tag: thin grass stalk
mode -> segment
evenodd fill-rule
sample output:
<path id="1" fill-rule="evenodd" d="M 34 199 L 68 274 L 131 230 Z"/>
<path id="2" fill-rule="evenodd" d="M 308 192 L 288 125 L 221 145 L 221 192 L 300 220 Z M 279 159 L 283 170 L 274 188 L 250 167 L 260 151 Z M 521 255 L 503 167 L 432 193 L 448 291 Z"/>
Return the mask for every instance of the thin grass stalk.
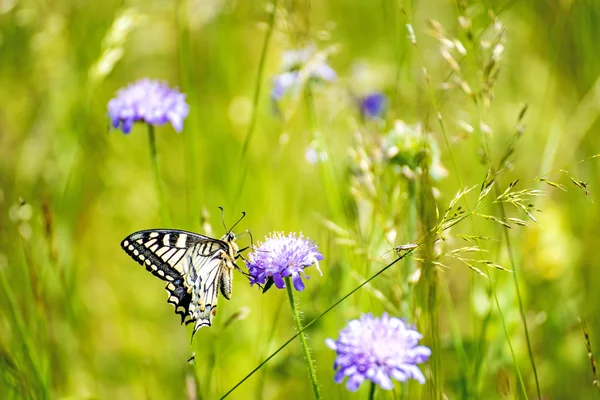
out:
<path id="1" fill-rule="evenodd" d="M 171 225 L 168 211 L 166 207 L 162 182 L 160 174 L 158 154 L 157 150 L 154 126 L 150 124 L 147 124 L 148 128 L 149 149 L 150 155 L 150 160 L 155 182 L 155 186 L 159 203 L 159 207 L 163 223 L 169 226 Z"/>
<path id="2" fill-rule="evenodd" d="M 501 306 L 498 297 L 496 296 L 495 279 L 495 275 L 497 271 L 493 271 L 493 275 L 488 275 L 490 279 L 489 278 L 488 294 L 491 302 L 493 300 L 495 306 L 498 311 L 503 329 L 515 368 L 515 371 L 518 379 L 525 399 L 528 400 L 528 396 L 524 380 L 517 362 L 516 354 L 512 345 L 504 316 L 501 310 Z M 482 349 L 485 339 L 488 327 L 491 320 L 492 309 L 491 307 L 484 319 L 480 333 L 480 337 L 478 341 L 479 347 L 474 365 L 474 377 L 476 393 L 478 396 L 479 392 L 479 387 L 481 386 L 480 379 L 483 375 L 483 368 L 481 367 L 484 361 L 486 353 L 484 349 Z M 490 273 L 490 269 L 488 266 L 488 274 Z"/>
<path id="3" fill-rule="evenodd" d="M 188 12 L 188 4 L 187 0 L 178 0 L 176 3 L 176 23 L 178 30 L 179 72 L 181 84 L 190 108 L 190 113 L 186 120 L 187 131 L 197 133 L 202 130 L 197 121 L 202 120 L 202 116 L 198 114 L 205 108 L 198 106 L 198 86 L 195 81 L 193 68 L 194 62 L 192 39 L 190 34 Z M 183 139 L 185 142 L 185 171 L 186 193 L 186 210 L 187 220 L 198 223 L 201 211 L 198 207 L 200 200 L 199 190 L 202 186 L 197 184 L 197 170 L 198 160 L 196 146 L 199 134 L 184 134 Z"/>
<path id="4" fill-rule="evenodd" d="M 418 207 L 417 190 L 417 182 L 413 179 L 409 179 L 407 182 L 408 204 L 407 229 L 408 240 L 411 244 L 416 239 L 417 229 L 417 223 L 418 215 L 417 211 Z M 413 258 L 408 258 L 403 267 L 403 275 L 400 280 L 403 284 L 403 296 L 405 303 L 405 308 L 406 316 L 413 309 L 410 304 L 409 294 L 410 288 L 409 278 L 415 270 L 415 262 Z M 411 314 L 414 320 L 415 315 Z"/>
<path id="5" fill-rule="evenodd" d="M 271 328 L 267 337 L 267 341 L 261 341 L 264 347 L 259 357 L 259 361 L 264 357 L 263 353 L 266 353 L 275 335 L 277 325 L 276 321 L 278 321 L 284 302 L 279 302 L 276 310 L 274 314 L 274 318 L 272 319 Z M 257 384 L 256 394 L 255 398 L 264 398 L 263 390 L 265 385 L 267 372 L 264 369 L 260 376 L 258 386 Z"/>
<path id="6" fill-rule="evenodd" d="M 385 31 L 390 33 L 390 41 L 392 44 L 393 57 L 396 64 L 392 98 L 390 110 L 396 110 L 399 102 L 399 94 L 400 80 L 402 69 L 402 62 L 399 42 L 400 40 L 401 31 L 398 27 L 397 21 L 398 15 L 398 11 L 396 5 L 396 0 L 381 0 L 382 17 L 385 25 Z M 389 2 L 388 6 L 385 5 Z"/>
<path id="7" fill-rule="evenodd" d="M 36 380 L 35 386 L 39 386 L 39 392 L 31 392 L 35 394 L 31 396 L 43 399 L 49 398 L 48 389 L 47 385 L 40 368 L 40 362 L 35 355 L 35 346 L 31 343 L 30 330 L 25 329 L 25 324 L 20 313 L 18 305 L 11 288 L 7 281 L 3 270 L 0 269 L 0 286 L 9 304 L 8 310 L 10 311 L 10 315 L 13 322 L 12 326 L 16 328 L 18 336 L 21 338 L 22 345 L 25 356 Z"/>
<path id="8" fill-rule="evenodd" d="M 400 400 L 407 400 L 409 399 L 408 395 L 409 395 L 407 382 L 402 382 L 400 386 L 401 386 L 400 391 Z M 422 396 L 420 393 L 417 397 L 416 395 L 415 397 L 422 398 Z M 396 394 L 394 391 L 394 399 L 397 399 Z"/>
<path id="9" fill-rule="evenodd" d="M 506 340 L 508 345 L 511 353 L 511 356 L 515 363 L 515 369 L 523 391 L 523 394 L 526 400 L 528 399 L 528 396 L 525 384 L 522 375 L 518 366 L 516 363 L 516 355 L 514 349 L 510 340 Z M 499 313 L 502 323 L 505 335 L 508 339 L 509 334 L 505 319 L 502 313 Z M 496 305 L 499 311 L 500 309 L 500 304 L 497 296 L 495 296 Z"/>
<path id="10" fill-rule="evenodd" d="M 329 207 L 334 213 L 333 218 L 340 221 L 346 220 L 343 209 L 343 202 L 340 195 L 335 177 L 336 177 L 333 164 L 330 159 L 331 155 L 324 137 L 320 133 L 318 130 L 317 113 L 316 113 L 313 95 L 309 82 L 308 81 L 304 91 L 304 96 L 309 122 L 309 127 L 314 140 L 319 147 L 317 151 L 324 150 L 327 156 L 326 162 L 318 159 L 317 163 L 319 167 L 319 171 L 324 185 L 324 189 Z"/>
<path id="11" fill-rule="evenodd" d="M 487 332 L 491 319 L 493 311 L 492 303 L 494 302 L 494 299 L 491 287 L 492 283 L 488 287 L 487 296 L 488 294 L 488 300 L 490 305 L 481 325 L 481 329 L 479 333 L 479 337 L 476 342 L 477 350 L 475 356 L 475 360 L 472 364 L 471 369 L 475 388 L 474 392 L 477 398 L 479 395 L 482 382 L 479 380 L 483 375 L 483 365 L 487 352 L 486 346 L 487 342 L 486 337 Z"/>
<path id="12" fill-rule="evenodd" d="M 293 318 L 298 332 L 300 333 L 300 339 L 306 362 L 313 391 L 316 399 L 321 399 L 320 389 L 316 374 L 316 370 L 312 358 L 310 349 L 308 345 L 306 335 L 303 331 L 302 323 L 300 319 L 300 316 L 296 301 L 293 294 L 292 283 L 290 277 L 286 277 L 285 280 L 287 293 L 292 311 Z"/>
<path id="13" fill-rule="evenodd" d="M 271 38 L 274 30 L 277 11 L 278 0 L 273 0 L 267 31 L 263 43 L 255 85 L 254 95 L 252 105 L 252 111 L 251 118 L 243 145 L 242 150 L 242 162 L 244 161 L 252 138 L 254 133 L 257 119 L 257 113 L 260 97 L 265 65 Z"/>
<path id="14" fill-rule="evenodd" d="M 265 66 L 269 47 L 272 35 L 274 30 L 277 12 L 278 0 L 273 0 L 272 7 L 267 30 L 263 43 L 255 85 L 252 107 L 252 112 L 250 121 L 244 142 L 242 148 L 242 152 L 240 162 L 241 166 L 240 167 L 241 172 L 240 179 L 237 190 L 236 199 L 240 198 L 242 193 L 248 168 L 246 160 L 248 150 L 255 131 L 257 121 L 260 98 Z"/>
<path id="15" fill-rule="evenodd" d="M 249 373 L 232 388 L 220 398 L 224 399 L 239 387 L 257 371 L 281 351 L 290 343 L 310 326 L 319 320 L 344 301 L 374 279 L 386 271 L 398 262 L 409 255 L 411 255 L 415 249 L 411 249 L 380 270 L 358 286 L 345 295 L 319 315 L 312 320 L 285 342 L 276 350 Z"/>
<path id="16" fill-rule="evenodd" d="M 438 290 L 439 280 L 437 269 L 434 263 L 435 259 L 435 253 L 434 249 L 435 237 L 432 233 L 437 225 L 436 217 L 435 202 L 433 198 L 432 187 L 430 182 L 428 169 L 424 169 L 422 176 L 419 196 L 420 200 L 419 219 L 425 234 L 422 255 L 424 262 L 422 267 L 421 288 L 419 295 L 419 303 L 423 311 L 422 318 L 425 322 L 426 331 L 425 336 L 430 342 L 432 354 L 431 358 L 432 376 L 430 380 L 430 399 L 441 400 L 442 396 L 441 383 L 441 357 L 440 336 L 438 320 L 439 306 Z"/>
<path id="17" fill-rule="evenodd" d="M 600 381 L 598 378 L 598 369 L 596 361 L 594 356 L 589 333 L 585 322 L 580 318 L 578 318 L 584 337 L 586 349 L 588 353 L 588 357 L 590 364 L 592 374 L 594 378 L 592 382 L 595 388 L 600 392 Z"/>
<path id="18" fill-rule="evenodd" d="M 528 352 L 528 356 L 530 360 L 535 380 L 538 399 L 542 399 L 541 391 L 535 361 L 534 359 L 532 346 L 527 323 L 526 316 L 518 280 L 518 268 L 511 243 L 510 236 L 507 229 L 503 228 L 505 241 L 507 246 L 507 250 L 511 267 L 514 285 L 519 307 L 520 315 L 524 328 Z M 501 219 L 506 220 L 506 216 L 503 202 L 498 202 Z M 497 196 L 500 195 L 498 185 L 496 185 L 495 189 Z"/>
<path id="19" fill-rule="evenodd" d="M 460 389 L 460 399 L 471 399 L 475 398 L 469 388 L 469 373 L 468 369 L 469 365 L 469 360 L 465 350 L 461 336 L 460 323 L 458 319 L 454 308 L 451 294 L 448 283 L 445 281 L 441 281 L 440 288 L 442 289 L 445 299 L 445 303 L 448 310 L 448 319 L 449 317 L 453 338 L 454 350 L 457 356 L 458 362 L 458 373 L 460 377 L 459 381 Z"/>

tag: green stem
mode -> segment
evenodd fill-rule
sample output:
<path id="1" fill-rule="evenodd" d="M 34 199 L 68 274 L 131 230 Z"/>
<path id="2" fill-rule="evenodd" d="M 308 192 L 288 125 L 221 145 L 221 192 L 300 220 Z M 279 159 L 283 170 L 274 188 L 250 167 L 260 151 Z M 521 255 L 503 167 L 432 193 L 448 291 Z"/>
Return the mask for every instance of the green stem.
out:
<path id="1" fill-rule="evenodd" d="M 159 163 L 155 135 L 154 126 L 150 124 L 147 124 L 148 128 L 149 149 L 150 153 L 150 160 L 155 182 L 156 190 L 159 203 L 159 207 L 162 218 L 162 222 L 168 226 L 170 223 L 170 219 L 164 198 L 164 194 L 161 177 L 160 176 Z"/>
<path id="2" fill-rule="evenodd" d="M 7 281 L 3 270 L 0 270 L 0 285 L 8 303 L 7 309 L 9 317 L 12 321 L 18 336 L 21 340 L 22 350 L 35 377 L 35 382 L 32 382 L 30 388 L 32 397 L 38 397 L 42 399 L 48 398 L 48 387 L 41 368 L 41 361 L 39 356 L 35 350 L 35 345 L 31 340 L 30 330 L 24 320 L 11 286 Z"/>
<path id="3" fill-rule="evenodd" d="M 325 197 L 332 212 L 334 220 L 342 221 L 346 220 L 343 205 L 344 203 L 338 187 L 334 162 L 331 158 L 332 154 L 325 139 L 318 129 L 317 113 L 315 108 L 315 104 L 312 91 L 310 86 L 310 82 L 307 82 L 304 92 L 304 97 L 312 140 L 316 145 L 316 149 L 318 153 L 318 159 L 317 163 L 324 186 Z M 322 151 L 326 153 L 327 159 L 323 160 L 320 159 Z"/>
<path id="4" fill-rule="evenodd" d="M 524 306 L 518 280 L 518 267 L 514 255 L 509 233 L 507 229 L 503 228 L 504 235 L 512 271 L 513 281 L 518 302 L 520 314 L 524 329 L 529 357 L 534 375 L 538 399 L 542 399 L 541 391 L 531 342 L 527 322 Z M 498 204 L 502 220 L 506 220 L 506 216 L 503 203 L 499 202 Z M 500 194 L 497 184 L 496 187 L 496 192 L 498 196 Z"/>
<path id="5" fill-rule="evenodd" d="M 270 42 L 275 26 L 277 10 L 278 0 L 273 0 L 272 4 L 273 6 L 269 20 L 267 32 L 263 43 L 255 85 L 251 118 L 243 145 L 241 157 L 240 161 L 241 165 L 240 169 L 241 171 L 239 184 L 238 185 L 236 198 L 240 199 L 244 186 L 246 177 L 248 170 L 248 166 L 246 160 L 248 149 L 255 130 L 256 125 L 262 84 L 266 61 Z"/>
<path id="6" fill-rule="evenodd" d="M 408 203 L 407 232 L 409 242 L 411 243 L 416 239 L 417 231 L 417 224 L 418 220 L 417 209 L 418 200 L 416 196 L 417 190 L 416 181 L 410 179 L 407 181 Z M 403 288 L 403 297 L 405 304 L 404 315 L 412 315 L 414 321 L 414 312 L 412 312 L 413 308 L 411 305 L 409 296 L 410 286 L 409 279 L 415 270 L 414 258 L 409 258 L 404 265 L 403 277 L 401 277 Z"/>
<path id="7" fill-rule="evenodd" d="M 242 153 L 242 161 L 244 160 L 252 137 L 254 132 L 257 119 L 257 112 L 264 72 L 264 69 L 270 41 L 274 29 L 277 10 L 277 6 L 278 0 L 273 0 L 272 5 L 273 6 L 271 12 L 268 25 L 268 29 L 264 40 L 259 63 L 259 67 L 255 84 L 252 112 L 251 118 L 246 137 L 243 144 Z"/>
<path id="8" fill-rule="evenodd" d="M 371 381 L 370 384 L 369 396 L 368 399 L 370 400 L 374 400 L 375 396 L 376 385 L 375 383 Z"/>
<path id="9" fill-rule="evenodd" d="M 442 399 L 441 380 L 441 356 L 440 335 L 438 319 L 439 311 L 439 279 L 435 263 L 435 253 L 434 249 L 435 237 L 431 233 L 438 224 L 431 183 L 429 177 L 429 170 L 425 168 L 422 175 L 420 185 L 420 200 L 419 219 L 425 232 L 424 243 L 422 251 L 423 262 L 420 297 L 420 305 L 423 312 L 423 326 L 426 327 L 425 336 L 431 343 L 432 356 L 431 360 L 432 376 L 430 383 L 430 398 L 437 400 Z"/>
<path id="10" fill-rule="evenodd" d="M 287 292 L 295 324 L 298 332 L 302 332 L 300 335 L 300 339 L 308 369 L 314 393 L 316 399 L 321 399 L 320 389 L 318 384 L 315 367 L 311 356 L 310 349 L 307 344 L 306 335 L 303 331 L 303 329 L 297 305 L 293 295 L 292 283 L 289 277 L 286 277 L 285 280 Z"/>

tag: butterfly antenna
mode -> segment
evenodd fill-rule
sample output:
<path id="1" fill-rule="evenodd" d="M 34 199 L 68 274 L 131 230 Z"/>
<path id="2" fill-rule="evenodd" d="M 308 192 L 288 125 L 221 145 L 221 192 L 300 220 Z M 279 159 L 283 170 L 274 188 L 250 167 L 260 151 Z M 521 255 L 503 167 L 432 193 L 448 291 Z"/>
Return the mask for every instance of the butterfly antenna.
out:
<path id="1" fill-rule="evenodd" d="M 245 217 L 246 213 L 244 212 L 242 212 L 242 216 L 240 218 L 228 231 L 229 232 L 231 232 L 240 221 Z"/>
<path id="2" fill-rule="evenodd" d="M 228 231 L 226 227 L 226 225 L 224 219 L 224 210 L 222 206 L 218 206 L 218 207 L 221 211 L 222 219 L 222 223 L 225 230 L 226 231 Z"/>
<path id="3" fill-rule="evenodd" d="M 251 242 L 251 248 L 254 248 L 254 243 L 252 234 L 249 228 L 246 232 L 249 234 Z"/>

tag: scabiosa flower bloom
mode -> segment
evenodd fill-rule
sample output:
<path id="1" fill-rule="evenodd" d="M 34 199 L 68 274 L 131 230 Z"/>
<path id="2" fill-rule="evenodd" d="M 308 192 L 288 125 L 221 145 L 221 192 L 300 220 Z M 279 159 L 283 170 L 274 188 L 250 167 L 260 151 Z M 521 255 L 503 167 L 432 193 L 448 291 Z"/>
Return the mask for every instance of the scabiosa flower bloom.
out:
<path id="1" fill-rule="evenodd" d="M 185 100 L 185 95 L 180 93 L 177 89 L 171 89 L 167 84 L 154 80 L 150 80 L 146 78 L 138 81 L 118 91 L 117 96 L 109 101 L 108 106 L 109 117 L 114 128 L 120 128 L 125 133 L 129 133 L 134 122 L 140 121 L 153 125 L 160 125 L 170 122 L 176 131 L 180 132 L 183 127 L 183 121 L 188 114 L 189 108 Z"/>
<path id="2" fill-rule="evenodd" d="M 299 90 L 303 83 L 310 79 L 317 81 L 333 82 L 337 77 L 337 73 L 326 63 L 326 52 L 321 52 L 317 53 L 315 46 L 310 46 L 303 49 L 285 52 L 283 55 L 280 70 L 282 72 L 275 76 L 273 80 L 273 87 L 271 91 L 271 100 L 278 101 L 282 99 L 287 92 L 294 90 Z"/>
<path id="3" fill-rule="evenodd" d="M 374 93 L 364 96 L 360 101 L 360 110 L 362 115 L 368 118 L 376 118 L 381 116 L 385 110 L 387 101 L 387 99 L 385 95 L 381 93 Z"/>
<path id="4" fill-rule="evenodd" d="M 317 271 L 322 275 L 317 262 L 324 259 L 323 255 L 317 250 L 317 245 L 312 241 L 300 234 L 298 238 L 294 232 L 286 235 L 280 232 L 275 232 L 267 236 L 264 243 L 259 243 L 248 256 L 246 263 L 250 276 L 250 283 L 265 284 L 268 278 L 272 277 L 274 283 L 278 289 L 285 288 L 285 283 L 283 279 L 291 276 L 295 289 L 299 291 L 303 290 L 305 286 L 301 274 L 304 274 L 304 269 L 316 263 Z"/>
<path id="5" fill-rule="evenodd" d="M 424 346 L 417 345 L 422 336 L 419 332 L 407 325 L 403 320 L 383 314 L 381 318 L 374 318 L 371 313 L 362 315 L 359 319 L 350 321 L 346 327 L 340 332 L 339 338 L 335 341 L 331 339 L 326 340 L 327 346 L 336 351 L 337 355 L 334 365 L 336 383 L 341 383 L 347 375 L 348 379 L 346 386 L 350 391 L 356 391 L 364 380 L 368 379 L 388 391 L 393 388 L 392 378 L 398 381 L 405 381 L 409 379 L 414 379 L 423 384 L 426 379 L 416 364 L 424 363 L 431 354 L 431 350 Z"/>

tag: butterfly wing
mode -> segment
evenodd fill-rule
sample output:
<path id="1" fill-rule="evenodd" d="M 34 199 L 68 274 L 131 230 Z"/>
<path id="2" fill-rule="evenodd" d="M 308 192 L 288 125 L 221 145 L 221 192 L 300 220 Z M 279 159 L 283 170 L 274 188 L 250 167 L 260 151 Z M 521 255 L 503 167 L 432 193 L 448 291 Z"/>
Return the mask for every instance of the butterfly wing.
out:
<path id="1" fill-rule="evenodd" d="M 194 329 L 194 333 L 202 327 L 211 325 L 216 311 L 219 290 L 228 299 L 230 299 L 232 283 L 232 269 L 233 261 L 229 252 L 222 247 L 209 242 L 197 244 L 188 255 L 185 261 L 185 268 L 189 271 L 186 275 L 186 286 L 193 288 L 189 309 L 189 317 L 186 323 L 196 322 Z"/>
<path id="2" fill-rule="evenodd" d="M 230 245 L 226 242 L 190 232 L 175 230 L 143 230 L 130 235 L 122 241 L 121 246 L 130 256 L 154 275 L 163 280 L 167 281 L 168 303 L 173 304 L 177 314 L 181 316 L 181 322 L 191 323 L 197 321 L 194 333 L 201 327 L 211 325 L 212 319 L 216 312 L 217 295 L 217 285 L 228 299 L 231 292 L 231 273 L 225 260 L 230 259 L 228 250 Z M 229 271 L 227 282 L 229 286 L 229 292 L 223 291 L 224 270 Z"/>
<path id="3" fill-rule="evenodd" d="M 163 280 L 173 281 L 180 277 L 184 274 L 183 265 L 183 261 L 186 251 L 198 243 L 205 242 L 216 242 L 222 246 L 227 246 L 224 242 L 205 236 L 190 232 L 175 230 L 162 229 L 160 230 L 144 230 L 136 232 L 130 235 L 122 241 L 121 246 L 130 256 L 154 275 Z"/>

